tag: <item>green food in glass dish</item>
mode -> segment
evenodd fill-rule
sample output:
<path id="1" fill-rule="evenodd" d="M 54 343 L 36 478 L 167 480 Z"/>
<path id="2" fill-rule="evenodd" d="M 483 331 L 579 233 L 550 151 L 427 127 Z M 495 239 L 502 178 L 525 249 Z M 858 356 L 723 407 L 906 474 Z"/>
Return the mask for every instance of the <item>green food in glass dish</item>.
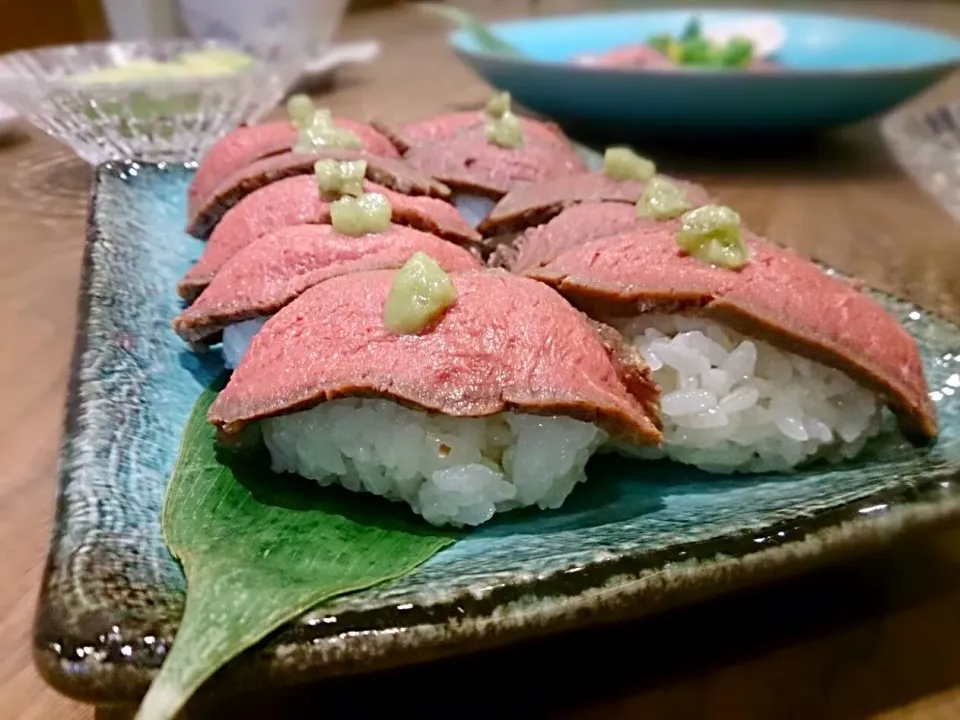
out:
<path id="1" fill-rule="evenodd" d="M 148 59 L 135 60 L 120 66 L 99 68 L 68 76 L 69 82 L 92 88 L 97 95 L 110 93 L 112 97 L 92 97 L 71 95 L 62 99 L 66 102 L 83 102 L 82 112 L 92 121 L 99 122 L 105 118 L 119 122 L 118 133 L 127 137 L 147 133 L 163 138 L 173 137 L 174 129 L 169 124 L 175 116 L 197 113 L 201 104 L 201 93 L 197 90 L 123 90 L 124 84 L 145 81 L 197 79 L 231 75 L 250 70 L 256 63 L 255 58 L 241 51 L 225 48 L 211 48 L 203 50 L 185 52 L 168 61 Z"/>
<path id="2" fill-rule="evenodd" d="M 169 61 L 161 61 L 150 59 L 135 60 L 123 65 L 95 69 L 69 76 L 70 81 L 84 84 L 114 83 L 158 79 L 179 79 L 193 77 L 205 77 L 232 74 L 252 67 L 256 61 L 253 57 L 240 51 L 224 48 L 213 48 L 203 50 L 184 52 Z"/>

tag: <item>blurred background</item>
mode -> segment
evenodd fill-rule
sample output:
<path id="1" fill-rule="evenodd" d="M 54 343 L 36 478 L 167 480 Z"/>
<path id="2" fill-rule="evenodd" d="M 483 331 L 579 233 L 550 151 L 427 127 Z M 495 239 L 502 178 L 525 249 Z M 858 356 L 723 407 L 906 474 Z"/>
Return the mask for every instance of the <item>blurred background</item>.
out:
<path id="1" fill-rule="evenodd" d="M 209 0 L 196 2 L 172 0 L 44 0 L 40 2 L 23 2 L 19 0 L 0 0 L 0 11 L 4 19 L 0 31 L 0 52 L 52 44 L 60 44 L 113 38 L 120 39 L 167 36 L 186 32 L 181 15 L 182 7 L 229 6 L 229 0 Z M 350 12 L 393 4 L 394 0 L 318 0 L 320 5 L 347 1 Z"/>
<path id="2" fill-rule="evenodd" d="M 228 5 L 230 0 L 148 0 L 44 0 L 40 2 L 23 2 L 19 0 L 0 0 L 3 22 L 0 28 L 0 52 L 43 45 L 115 38 L 123 39 L 185 33 L 181 12 L 181 5 Z M 606 5 L 610 7 L 675 7 L 685 5 L 702 5 L 719 6 L 744 4 L 722 0 L 705 3 L 682 0 L 659 2 L 652 0 L 606 0 L 592 5 Z M 542 3 L 537 0 L 498 0 L 497 4 L 516 14 L 534 14 L 546 4 L 555 13 L 567 5 L 572 9 L 582 8 L 583 2 L 556 2 Z M 405 0 L 317 0 L 321 4 L 347 1 L 347 12 L 356 12 L 378 7 L 402 4 Z M 779 0 L 762 0 L 749 4 L 774 7 L 813 6 L 828 8 L 832 0 L 808 0 L 804 2 L 783 2 Z M 472 3 L 468 1 L 456 3 L 469 9 Z M 917 5 L 911 0 L 899 0 L 904 5 Z"/>

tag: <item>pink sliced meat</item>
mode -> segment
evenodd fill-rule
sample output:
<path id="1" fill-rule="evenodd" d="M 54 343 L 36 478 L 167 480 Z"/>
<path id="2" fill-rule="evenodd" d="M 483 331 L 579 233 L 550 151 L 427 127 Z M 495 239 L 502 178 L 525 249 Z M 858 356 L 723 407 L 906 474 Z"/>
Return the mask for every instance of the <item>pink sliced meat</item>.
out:
<path id="1" fill-rule="evenodd" d="M 275 121 L 235 128 L 217 141 L 204 156 L 188 189 L 188 215 L 193 218 L 223 181 L 257 160 L 290 150 L 297 140 L 298 131 L 290 121 Z M 361 141 L 364 151 L 371 154 L 397 158 L 399 154 L 391 141 L 369 125 L 344 118 L 334 118 L 335 124 L 354 133 Z"/>
<path id="2" fill-rule="evenodd" d="M 297 175 L 312 174 L 317 159 L 362 160 L 367 162 L 367 179 L 401 193 L 409 195 L 424 195 L 446 199 L 450 193 L 449 189 L 402 160 L 342 149 L 330 149 L 308 154 L 287 152 L 261 159 L 246 166 L 222 182 L 206 203 L 200 208 L 188 227 L 188 232 L 196 237 L 205 238 L 229 209 L 253 192 L 273 182 Z"/>
<path id="3" fill-rule="evenodd" d="M 643 44 L 616 47 L 602 53 L 588 53 L 575 56 L 571 61 L 577 65 L 610 69 L 657 70 L 675 70 L 685 67 L 692 69 L 704 69 L 704 66 L 681 66 L 653 47 Z M 783 68 L 780 64 L 770 59 L 754 58 L 746 67 L 731 69 L 735 71 L 769 71 Z"/>
<path id="4" fill-rule="evenodd" d="M 632 45 L 616 48 L 607 52 L 592 54 L 584 54 L 574 57 L 573 62 L 579 65 L 612 68 L 673 69 L 677 65 L 657 50 L 647 45 Z"/>
<path id="5" fill-rule="evenodd" d="M 526 274 L 555 288 L 574 304 L 599 319 L 652 310 L 695 312 L 789 351 L 843 371 L 860 384 L 877 393 L 895 411 L 905 436 L 918 443 L 937 436 L 937 420 L 928 392 L 918 348 L 908 332 L 876 302 L 847 283 L 828 276 L 815 265 L 775 245 L 752 237 L 747 240 L 753 258 L 737 272 L 709 265 L 682 253 L 675 244 L 672 227 L 660 225 L 590 242 L 566 252 L 544 266 Z"/>
<path id="6" fill-rule="evenodd" d="M 600 171 L 560 177 L 518 187 L 512 190 L 497 203 L 488 216 L 477 228 L 486 237 L 512 232 L 543 223 L 567 208 L 578 203 L 616 202 L 636 203 L 644 193 L 645 183 L 640 181 L 618 181 L 610 178 Z M 670 177 L 662 176 L 684 191 L 693 208 L 710 202 L 709 192 L 697 184 Z"/>
<path id="7" fill-rule="evenodd" d="M 620 202 L 590 202 L 571 206 L 543 225 L 528 229 L 512 244 L 499 245 L 491 263 L 521 274 L 546 264 L 566 251 L 590 241 L 655 225 L 657 221 L 647 218 L 640 218 L 634 205 Z"/>
<path id="8" fill-rule="evenodd" d="M 312 288 L 263 324 L 227 385 L 211 407 L 207 418 L 228 435 L 259 419 L 306 409 L 330 399 L 352 396 L 385 397 L 409 406 L 454 417 L 481 417 L 508 410 L 547 415 L 563 415 L 597 423 L 613 436 L 639 444 L 660 444 L 662 437 L 656 402 L 657 388 L 640 360 L 626 373 L 619 350 L 608 345 L 608 337 L 547 286 L 495 269 L 450 274 L 459 296 L 454 304 L 435 322 L 417 334 L 394 334 L 383 326 L 383 309 L 395 272 L 375 271 L 340 276 Z"/>
<path id="9" fill-rule="evenodd" d="M 338 275 L 377 268 L 396 268 L 402 266 L 416 250 L 428 253 L 446 272 L 482 268 L 481 262 L 470 252 L 430 234 L 395 224 L 384 232 L 355 237 L 338 233 L 329 225 L 293 225 L 260 237 L 234 255 L 221 269 L 194 304 L 181 313 L 173 322 L 174 329 L 187 341 L 193 343 L 213 343 L 226 325 L 257 317 L 273 314 L 312 286 Z"/>
<path id="10" fill-rule="evenodd" d="M 447 141 L 468 130 L 484 126 L 486 119 L 482 111 L 466 111 L 444 114 L 398 127 L 394 127 L 375 121 L 370 124 L 389 139 L 404 153 L 412 148 Z M 533 119 L 525 116 L 519 116 L 523 132 L 541 142 L 563 148 L 569 147 L 570 142 L 557 124 Z"/>
<path id="11" fill-rule="evenodd" d="M 586 163 L 569 144 L 565 147 L 552 142 L 544 142 L 532 135 L 527 135 L 522 146 L 518 148 L 504 148 L 491 143 L 487 140 L 483 124 L 467 129 L 445 141 L 416 146 L 405 153 L 404 158 L 409 164 L 453 189 L 499 199 L 517 185 L 581 173 L 587 170 Z"/>
<path id="12" fill-rule="evenodd" d="M 189 301 L 193 301 L 228 260 L 258 237 L 287 226 L 311 223 L 328 223 L 330 219 L 330 202 L 323 200 L 314 175 L 297 175 L 269 184 L 250 194 L 229 210 L 215 227 L 199 259 L 178 284 L 178 295 Z M 403 195 L 366 180 L 363 190 L 385 194 L 393 207 L 393 222 L 423 230 L 460 245 L 469 246 L 478 244 L 481 239 L 452 205 L 441 200 L 424 196 Z"/>

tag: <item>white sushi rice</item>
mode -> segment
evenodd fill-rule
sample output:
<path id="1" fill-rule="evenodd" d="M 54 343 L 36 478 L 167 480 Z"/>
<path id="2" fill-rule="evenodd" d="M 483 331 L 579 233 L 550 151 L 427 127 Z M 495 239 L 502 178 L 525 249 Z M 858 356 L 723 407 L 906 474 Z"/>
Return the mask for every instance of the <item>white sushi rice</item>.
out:
<path id="1" fill-rule="evenodd" d="M 455 193 L 452 197 L 453 203 L 470 226 L 475 228 L 486 218 L 497 203 L 495 200 L 479 195 L 467 193 Z"/>
<path id="2" fill-rule="evenodd" d="M 262 317 L 229 325 L 223 330 L 221 351 L 226 369 L 235 369 L 239 364 L 247 350 L 253 338 L 269 318 Z"/>
<path id="3" fill-rule="evenodd" d="M 406 504 L 433 525 L 475 526 L 490 520 L 496 513 L 534 505 L 546 510 L 560 507 L 578 483 L 585 480 L 584 467 L 591 456 L 607 438 L 606 433 L 594 425 L 566 417 L 549 417 L 507 412 L 484 418 L 454 418 L 406 408 L 386 399 L 348 399 L 332 400 L 306 411 L 263 421 L 263 438 L 271 454 L 273 471 L 296 473 L 326 486 L 337 483 L 351 491 L 369 493 Z"/>
<path id="4" fill-rule="evenodd" d="M 680 316 L 646 315 L 613 324 L 640 350 L 662 390 L 661 405 L 665 422 L 663 448 L 617 449 L 643 458 L 666 457 L 717 473 L 787 471 L 803 463 L 822 458 L 835 462 L 858 455 L 869 438 L 880 431 L 883 407 L 873 393 L 861 387 L 843 372 L 780 350 L 767 343 L 751 339 L 711 321 Z"/>

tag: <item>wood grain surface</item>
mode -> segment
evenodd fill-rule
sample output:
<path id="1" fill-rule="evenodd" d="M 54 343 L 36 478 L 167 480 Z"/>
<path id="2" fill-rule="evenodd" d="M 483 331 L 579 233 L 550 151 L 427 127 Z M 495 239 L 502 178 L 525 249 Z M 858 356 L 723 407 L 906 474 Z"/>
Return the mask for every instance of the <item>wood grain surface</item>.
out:
<path id="1" fill-rule="evenodd" d="M 918 538 L 850 564 L 625 627 L 567 636 L 494 653 L 386 675 L 299 689 L 278 697 L 243 697 L 232 707 L 192 707 L 188 717 L 269 718 L 367 716 L 387 703 L 397 715 L 546 716 L 567 718 L 850 719 L 960 718 L 960 529 Z M 61 146 L 24 128 L 0 142 L 0 315 L 4 336 L 0 349 L 0 643 L 0 718 L 129 718 L 129 708 L 90 708 L 58 696 L 40 681 L 31 664 L 31 627 L 55 498 L 55 472 L 68 365 L 75 328 L 75 309 L 90 170 Z M 771 238 L 960 322 L 960 227 L 894 165 L 871 123 L 836 134 L 816 145 L 773 148 L 760 160 L 754 147 L 734 147 L 713 158 L 675 148 L 650 149 L 667 169 L 706 183 Z M 348 70 L 323 101 L 338 113 L 361 118 L 375 114 L 400 122 L 446 109 L 478 106 L 490 91 L 443 48 L 439 25 L 404 7 L 349 17 L 341 35 L 345 39 L 380 38 L 385 50 L 376 65 Z M 878 14 L 960 31 L 960 4 L 953 2 L 828 2 L 830 10 Z M 503 0 L 478 0 L 463 4 L 487 16 L 524 14 L 532 7 Z M 960 78 L 954 78 L 916 101 L 917 107 L 960 96 Z M 537 2 L 537 13 L 583 9 L 583 1 Z"/>

